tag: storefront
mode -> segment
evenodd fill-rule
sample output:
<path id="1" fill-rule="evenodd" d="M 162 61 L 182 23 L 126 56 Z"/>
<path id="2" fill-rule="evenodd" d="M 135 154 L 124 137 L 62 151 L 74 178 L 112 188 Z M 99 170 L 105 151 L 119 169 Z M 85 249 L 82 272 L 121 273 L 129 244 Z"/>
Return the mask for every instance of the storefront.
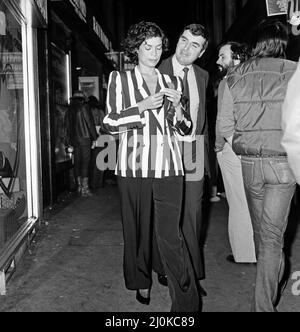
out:
<path id="1" fill-rule="evenodd" d="M 45 205 L 51 205 L 56 202 L 58 195 L 69 188 L 69 171 L 72 167 L 72 159 L 67 150 L 69 142 L 68 113 L 68 106 L 71 95 L 71 74 L 70 69 L 71 57 L 70 44 L 71 32 L 55 13 L 51 12 L 50 39 L 49 47 L 50 55 L 50 97 L 51 141 L 52 148 L 51 153 L 52 158 L 51 160 L 52 164 L 49 164 L 49 171 L 51 175 L 52 182 L 50 187 L 44 188 L 50 192 L 49 201 L 44 200 Z"/>
<path id="2" fill-rule="evenodd" d="M 60 194 L 68 190 L 72 190 L 75 185 L 75 181 L 72 170 L 73 168 L 72 155 L 68 153 L 68 145 L 70 142 L 70 131 L 68 117 L 68 105 L 73 92 L 77 90 L 83 90 L 87 97 L 93 95 L 104 105 L 106 94 L 107 82 L 109 74 L 114 68 L 111 62 L 105 54 L 112 51 L 112 44 L 99 23 L 94 9 L 90 7 L 88 1 L 80 0 L 69 0 L 65 1 L 50 1 L 51 7 L 50 13 L 51 21 L 50 34 L 51 50 L 51 109 L 54 137 L 53 146 L 54 144 L 53 177 L 53 186 L 51 202 L 55 202 Z"/>
<path id="3" fill-rule="evenodd" d="M 47 26 L 47 0 L 1 0 L 0 5 L 0 137 L 0 294 L 5 294 L 5 286 L 8 279 L 34 234 L 42 211 L 41 165 L 40 146 L 40 106 L 47 103 L 46 95 L 41 97 L 39 93 L 43 85 L 40 85 L 38 68 L 35 63 L 40 49 L 39 40 L 43 40 L 44 34 L 39 31 Z"/>

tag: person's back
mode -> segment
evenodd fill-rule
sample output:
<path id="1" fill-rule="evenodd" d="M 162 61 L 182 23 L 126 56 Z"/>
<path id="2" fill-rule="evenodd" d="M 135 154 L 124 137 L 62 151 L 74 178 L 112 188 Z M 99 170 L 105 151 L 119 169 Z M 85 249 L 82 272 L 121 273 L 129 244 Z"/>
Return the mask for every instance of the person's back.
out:
<path id="1" fill-rule="evenodd" d="M 282 134 L 281 123 L 281 109 L 284 99 L 288 83 L 296 68 L 296 63 L 280 58 L 253 58 L 233 69 L 233 72 L 228 74 L 227 82 L 230 89 L 235 107 L 234 110 L 237 123 L 233 140 L 233 148 L 236 153 L 242 155 L 258 155 L 262 156 L 267 155 L 285 155 L 285 151 L 281 145 Z"/>
<path id="2" fill-rule="evenodd" d="M 74 148 L 74 172 L 78 187 L 78 193 L 85 197 L 91 196 L 88 185 L 89 169 L 90 163 L 92 142 L 97 140 L 98 135 L 97 134 L 91 112 L 85 100 L 84 92 L 78 91 L 73 94 L 70 105 L 70 132 L 71 142 Z"/>
<path id="3" fill-rule="evenodd" d="M 287 28 L 280 22 L 266 21 L 259 25 L 256 37 L 252 46 L 252 59 L 236 68 L 228 77 L 228 85 L 233 105 L 234 121 L 233 149 L 241 158 L 243 178 L 254 234 L 255 248 L 257 256 L 257 267 L 255 293 L 252 310 L 258 312 L 276 312 L 277 298 L 281 293 L 280 283 L 284 280 L 285 260 L 283 250 L 283 244 L 284 235 L 287 225 L 291 201 L 295 192 L 296 182 L 288 163 L 286 153 L 281 145 L 281 140 L 283 135 L 281 125 L 282 106 L 288 83 L 296 68 L 296 64 L 285 60 L 285 54 L 288 38 Z M 228 137 L 229 142 L 232 137 Z"/>
<path id="4" fill-rule="evenodd" d="M 91 112 L 88 107 L 87 103 L 83 100 L 79 98 L 72 100 L 70 107 L 71 125 L 71 138 L 73 144 L 90 144 L 90 142 L 97 139 L 97 135 L 94 123 Z"/>
<path id="5" fill-rule="evenodd" d="M 96 127 L 100 127 L 103 126 L 103 120 L 105 116 L 105 113 L 101 106 L 100 102 L 99 101 L 95 96 L 92 95 L 88 97 L 88 105 L 91 111 L 95 125 Z"/>
<path id="6" fill-rule="evenodd" d="M 89 179 L 90 183 L 90 187 L 93 189 L 99 188 L 104 186 L 104 171 L 97 168 L 97 158 L 100 152 L 107 147 L 106 143 L 104 147 L 97 147 L 97 143 L 91 154 L 90 173 L 90 177 Z M 105 114 L 97 97 L 93 95 L 88 97 L 88 106 L 89 106 L 96 130 L 99 135 L 103 134 L 103 121 Z"/>

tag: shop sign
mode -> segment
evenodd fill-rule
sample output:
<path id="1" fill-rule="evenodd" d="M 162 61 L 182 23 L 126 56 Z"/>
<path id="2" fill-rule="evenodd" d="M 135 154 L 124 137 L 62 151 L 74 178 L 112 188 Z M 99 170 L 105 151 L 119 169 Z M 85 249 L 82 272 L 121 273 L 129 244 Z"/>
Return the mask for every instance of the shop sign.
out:
<path id="1" fill-rule="evenodd" d="M 105 53 L 106 57 L 112 62 L 114 66 L 117 70 L 121 70 L 121 59 L 120 61 L 121 53 L 119 52 L 107 52 L 109 53 Z"/>
<path id="2" fill-rule="evenodd" d="M 283 15 L 285 15 L 287 12 L 286 7 L 287 3 L 285 2 L 288 0 L 266 0 L 267 12 L 268 16 Z"/>
<path id="3" fill-rule="evenodd" d="M 86 96 L 95 96 L 98 100 L 99 98 L 99 77 L 95 76 L 96 77 L 79 77 L 79 90 L 83 91 L 84 92 Z"/>
<path id="4" fill-rule="evenodd" d="M 131 62 L 129 57 L 125 55 L 124 51 L 119 53 L 118 64 L 118 70 L 123 71 L 130 71 L 134 69 L 135 65 L 135 64 Z M 113 58 L 112 61 L 114 61 Z"/>
<path id="5" fill-rule="evenodd" d="M 0 75 L 1 77 L 5 77 L 6 85 L 7 89 L 12 90 L 19 89 L 23 89 L 23 72 L 22 53 L 20 52 L 2 52 L 1 54 L 0 52 L 0 57 L 2 64 L 2 71 L 0 71 Z"/>
<path id="6" fill-rule="evenodd" d="M 35 2 L 39 9 L 46 23 L 48 22 L 47 4 L 47 0 L 35 0 Z"/>
<path id="7" fill-rule="evenodd" d="M 102 28 L 94 16 L 93 19 L 93 29 L 94 31 L 100 39 L 102 43 L 109 52 L 112 48 L 112 45 L 108 38 L 104 32 Z"/>
<path id="8" fill-rule="evenodd" d="M 279 15 L 283 14 L 287 15 L 287 21 L 292 25 L 292 29 L 291 30 L 293 35 L 300 35 L 300 0 L 266 0 L 268 16 Z"/>
<path id="9" fill-rule="evenodd" d="M 112 62 L 116 70 L 123 71 L 131 70 L 134 69 L 135 65 L 134 63 L 130 62 L 130 61 L 129 57 L 124 54 L 124 52 L 107 52 L 109 53 L 105 53 L 106 57 Z"/>
<path id="10" fill-rule="evenodd" d="M 72 5 L 74 8 L 78 16 L 85 22 L 88 22 L 86 21 L 87 13 L 86 4 L 84 0 L 69 0 Z"/>

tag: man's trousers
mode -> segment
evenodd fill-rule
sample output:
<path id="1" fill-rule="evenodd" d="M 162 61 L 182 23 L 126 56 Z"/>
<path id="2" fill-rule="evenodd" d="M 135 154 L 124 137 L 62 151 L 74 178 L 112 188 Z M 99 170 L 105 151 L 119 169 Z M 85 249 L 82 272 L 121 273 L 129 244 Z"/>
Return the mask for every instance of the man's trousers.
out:
<path id="1" fill-rule="evenodd" d="M 253 234 L 253 230 L 244 187 L 241 162 L 237 156 L 233 151 L 230 144 L 226 143 L 223 150 L 217 154 L 218 160 L 222 174 L 227 199 L 229 207 L 228 227 L 229 239 L 233 256 L 236 262 L 243 263 L 249 263 L 256 262 L 255 248 Z"/>

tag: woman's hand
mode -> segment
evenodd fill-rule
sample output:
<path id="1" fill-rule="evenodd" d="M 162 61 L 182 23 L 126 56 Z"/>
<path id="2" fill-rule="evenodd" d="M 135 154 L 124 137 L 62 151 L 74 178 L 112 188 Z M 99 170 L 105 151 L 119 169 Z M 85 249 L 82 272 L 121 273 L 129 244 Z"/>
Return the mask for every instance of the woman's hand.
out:
<path id="1" fill-rule="evenodd" d="M 181 96 L 181 92 L 178 91 L 174 89 L 166 88 L 161 91 L 166 95 L 168 100 L 172 103 L 172 104 L 176 109 L 180 104 Z"/>
<path id="2" fill-rule="evenodd" d="M 138 103 L 138 105 L 140 113 L 141 113 L 147 110 L 156 109 L 161 108 L 163 104 L 164 94 L 163 92 L 158 92 L 160 93 L 157 93 L 148 97 L 142 101 Z"/>

